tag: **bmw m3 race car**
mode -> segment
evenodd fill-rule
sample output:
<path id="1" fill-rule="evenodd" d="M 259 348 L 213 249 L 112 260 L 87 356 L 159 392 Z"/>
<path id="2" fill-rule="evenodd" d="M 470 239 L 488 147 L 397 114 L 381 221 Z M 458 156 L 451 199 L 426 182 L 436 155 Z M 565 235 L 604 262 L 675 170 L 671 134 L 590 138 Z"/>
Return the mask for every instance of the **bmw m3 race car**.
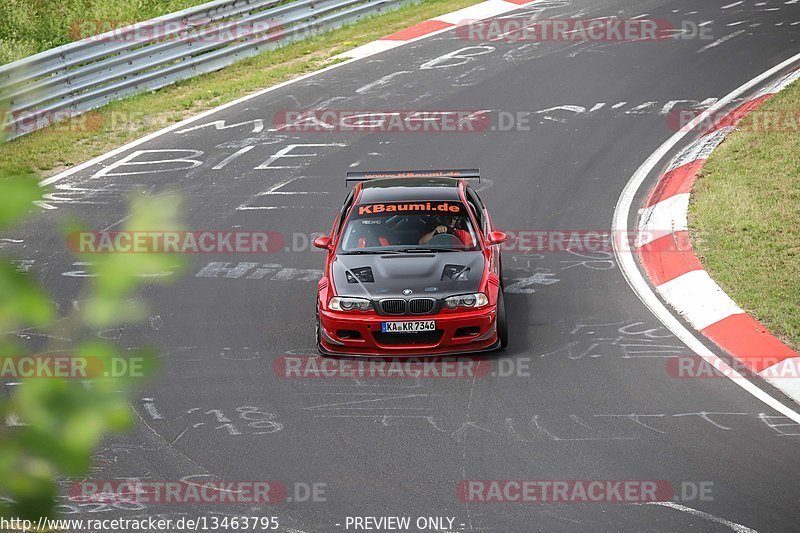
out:
<path id="1" fill-rule="evenodd" d="M 327 251 L 324 273 L 318 285 L 317 312 L 317 345 L 321 355 L 402 356 L 449 355 L 493 350 L 506 347 L 508 335 L 502 284 L 500 246 L 508 237 L 495 229 L 485 205 L 466 179 L 479 179 L 479 170 L 457 170 L 352 172 L 347 174 L 346 183 L 355 183 L 334 223 L 329 235 L 316 237 L 314 245 Z"/>

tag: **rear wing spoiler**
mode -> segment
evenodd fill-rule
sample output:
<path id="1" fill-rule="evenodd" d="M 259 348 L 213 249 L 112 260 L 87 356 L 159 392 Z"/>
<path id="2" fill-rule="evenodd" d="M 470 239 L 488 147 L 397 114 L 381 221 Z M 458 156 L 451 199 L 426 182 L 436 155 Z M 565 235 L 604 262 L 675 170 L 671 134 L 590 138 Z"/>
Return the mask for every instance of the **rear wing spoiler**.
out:
<path id="1" fill-rule="evenodd" d="M 444 177 L 464 179 L 477 179 L 480 184 L 480 169 L 443 169 L 441 170 L 406 170 L 351 172 L 346 172 L 346 185 L 377 179 L 392 178 L 439 178 Z"/>

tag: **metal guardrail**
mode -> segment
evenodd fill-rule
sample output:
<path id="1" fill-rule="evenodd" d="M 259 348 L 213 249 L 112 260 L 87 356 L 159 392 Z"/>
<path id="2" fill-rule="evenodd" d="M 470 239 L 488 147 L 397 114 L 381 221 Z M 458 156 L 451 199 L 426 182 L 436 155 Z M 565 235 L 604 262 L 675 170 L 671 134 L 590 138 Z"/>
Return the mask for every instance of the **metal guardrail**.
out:
<path id="1" fill-rule="evenodd" d="M 0 67 L 0 109 L 7 109 L 4 124 L 10 139 L 46 126 L 60 119 L 78 115 L 124 97 L 160 88 L 180 80 L 220 69 L 236 61 L 342 25 L 411 0 L 216 0 L 208 3 L 67 44 Z"/>

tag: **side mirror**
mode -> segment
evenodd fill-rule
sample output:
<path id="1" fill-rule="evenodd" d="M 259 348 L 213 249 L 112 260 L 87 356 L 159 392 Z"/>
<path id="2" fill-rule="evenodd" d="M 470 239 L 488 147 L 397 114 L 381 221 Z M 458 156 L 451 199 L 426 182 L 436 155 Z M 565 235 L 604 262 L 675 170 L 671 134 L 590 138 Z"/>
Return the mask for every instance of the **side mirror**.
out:
<path id="1" fill-rule="evenodd" d="M 331 242 L 331 238 L 328 236 L 320 236 L 315 238 L 313 242 L 313 246 L 321 249 L 330 250 Z"/>
<path id="2" fill-rule="evenodd" d="M 488 240 L 490 245 L 495 245 L 505 243 L 508 239 L 508 235 L 501 231 L 493 231 L 488 234 Z"/>

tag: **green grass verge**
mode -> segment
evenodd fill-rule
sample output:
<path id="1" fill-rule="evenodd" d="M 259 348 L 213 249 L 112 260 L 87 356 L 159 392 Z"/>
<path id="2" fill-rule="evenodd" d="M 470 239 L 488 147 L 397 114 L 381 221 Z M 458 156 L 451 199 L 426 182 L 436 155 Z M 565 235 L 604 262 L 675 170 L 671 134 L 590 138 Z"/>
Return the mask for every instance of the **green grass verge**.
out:
<path id="1" fill-rule="evenodd" d="M 209 0 L 1 0 L 0 5 L 0 65 L 71 42 L 78 39 L 153 18 L 204 3 Z"/>
<path id="2" fill-rule="evenodd" d="M 696 253 L 711 276 L 737 304 L 753 316 L 794 349 L 800 348 L 800 132 L 795 121 L 793 131 L 757 131 L 764 128 L 754 127 L 754 118 L 765 118 L 751 115 L 713 153 L 704 167 L 691 197 L 689 221 Z M 776 112 L 797 114 L 800 109 L 800 83 L 795 83 L 762 106 L 755 114 Z M 791 126 L 792 122 L 784 121 L 783 126 Z"/>
<path id="3" fill-rule="evenodd" d="M 154 91 L 109 104 L 91 113 L 85 120 L 97 128 L 57 126 L 41 130 L 0 145 L 0 174 L 30 171 L 41 177 L 47 177 L 171 124 L 256 91 L 335 63 L 334 56 L 358 46 L 427 19 L 475 4 L 482 0 L 423 0 L 419 3 L 362 20 L 348 26 L 238 62 L 220 71 L 200 76 Z"/>

